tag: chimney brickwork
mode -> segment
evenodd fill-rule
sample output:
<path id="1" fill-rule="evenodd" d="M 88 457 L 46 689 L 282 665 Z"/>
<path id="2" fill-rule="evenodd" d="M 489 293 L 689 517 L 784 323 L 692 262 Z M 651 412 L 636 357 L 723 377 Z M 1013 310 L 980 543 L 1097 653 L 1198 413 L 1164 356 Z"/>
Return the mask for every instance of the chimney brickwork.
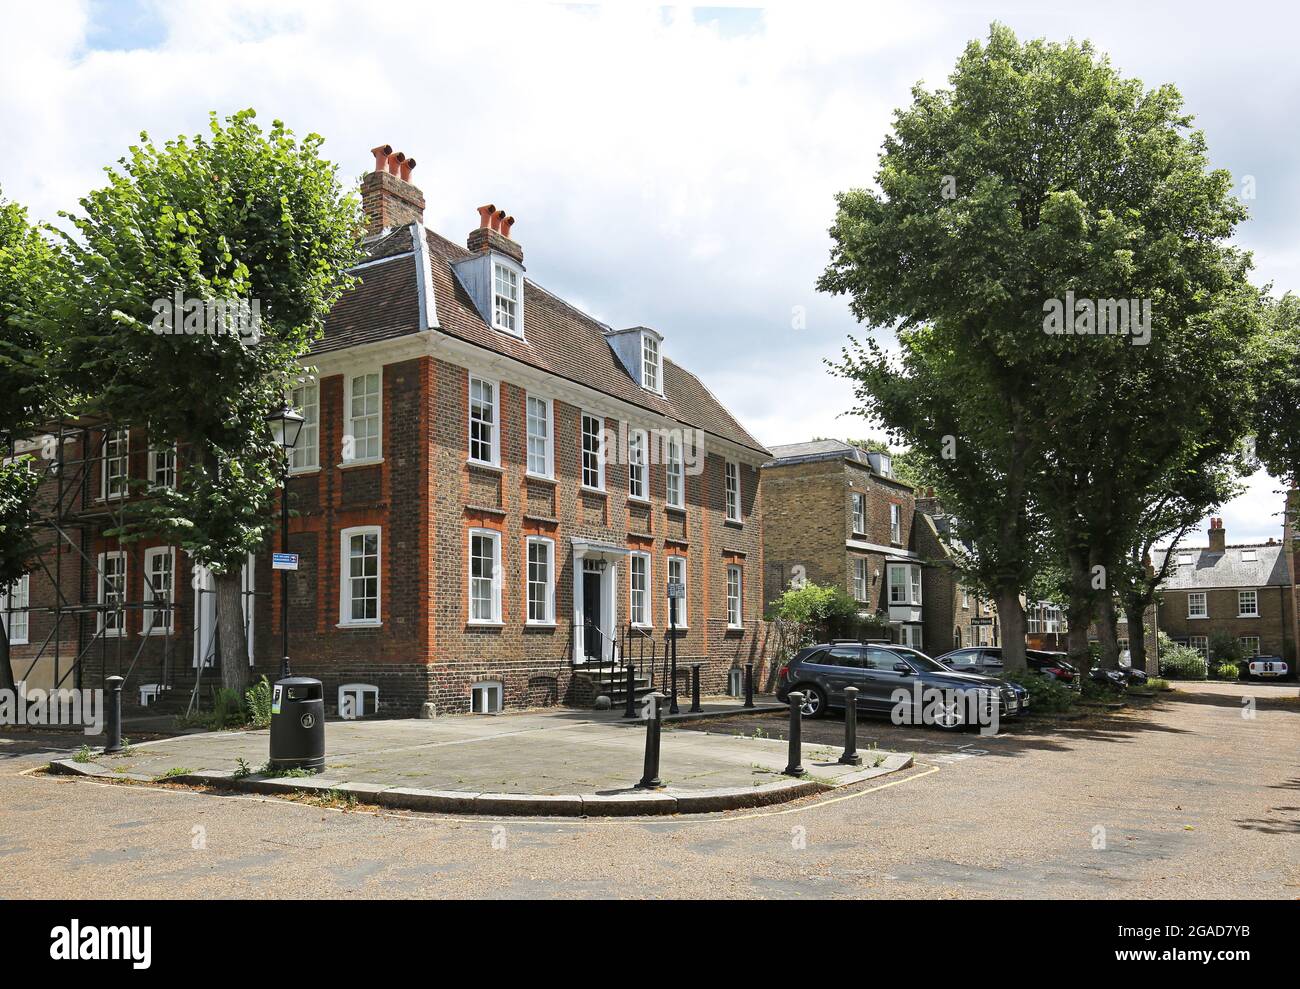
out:
<path id="1" fill-rule="evenodd" d="M 423 193 L 409 181 L 417 161 L 400 152 L 393 153 L 391 145 L 381 145 L 371 150 L 375 160 L 375 170 L 363 177 L 361 184 L 362 201 L 366 236 L 373 236 L 415 222 L 422 223 L 425 204 Z"/>

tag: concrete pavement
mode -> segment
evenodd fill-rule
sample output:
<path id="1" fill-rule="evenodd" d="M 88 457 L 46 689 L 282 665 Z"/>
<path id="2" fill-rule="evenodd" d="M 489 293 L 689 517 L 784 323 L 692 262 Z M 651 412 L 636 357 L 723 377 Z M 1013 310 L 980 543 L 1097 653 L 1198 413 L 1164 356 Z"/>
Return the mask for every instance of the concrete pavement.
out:
<path id="1" fill-rule="evenodd" d="M 1300 705 L 1295 687 L 1216 684 L 1187 685 L 1149 710 L 1130 710 L 1061 728 L 1025 724 L 993 739 L 905 729 L 916 745 L 917 767 L 884 779 L 775 808 L 685 817 L 594 819 L 503 819 L 336 809 L 270 798 L 102 784 L 19 774 L 74 750 L 81 741 L 17 734 L 0 738 L 0 861 L 7 895 L 39 897 L 785 897 L 1295 898 L 1300 895 Z M 904 729 L 863 721 L 860 736 L 885 738 Z M 1253 698 L 1254 718 L 1241 715 Z"/>

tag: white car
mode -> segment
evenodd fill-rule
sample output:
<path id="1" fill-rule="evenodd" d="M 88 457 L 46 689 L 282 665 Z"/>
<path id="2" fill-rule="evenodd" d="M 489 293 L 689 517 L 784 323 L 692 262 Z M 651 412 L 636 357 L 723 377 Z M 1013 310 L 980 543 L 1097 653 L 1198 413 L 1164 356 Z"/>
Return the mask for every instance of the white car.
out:
<path id="1" fill-rule="evenodd" d="M 1288 664 L 1279 657 L 1273 656 L 1258 656 L 1249 661 L 1249 673 L 1251 677 L 1270 678 L 1285 677 L 1289 671 Z"/>

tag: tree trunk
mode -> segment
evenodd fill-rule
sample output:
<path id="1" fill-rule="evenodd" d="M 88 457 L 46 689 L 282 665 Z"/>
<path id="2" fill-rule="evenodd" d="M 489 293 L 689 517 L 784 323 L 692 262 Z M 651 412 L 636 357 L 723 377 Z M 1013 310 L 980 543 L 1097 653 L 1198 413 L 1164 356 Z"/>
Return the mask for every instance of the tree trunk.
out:
<path id="1" fill-rule="evenodd" d="M 1018 588 L 1000 588 L 997 592 L 998 617 L 1002 638 L 1001 654 L 1005 672 L 1024 671 L 1027 667 L 1025 653 L 1026 646 L 1025 631 L 1025 615 Z"/>
<path id="2" fill-rule="evenodd" d="M 1146 672 L 1145 629 L 1145 608 L 1130 604 L 1125 606 L 1125 613 L 1128 625 L 1130 658 L 1132 669 Z"/>
<path id="3" fill-rule="evenodd" d="M 1092 665 L 1088 637 L 1088 628 L 1093 616 L 1094 599 L 1090 584 L 1090 573 L 1086 558 L 1077 551 L 1068 551 L 1066 555 L 1070 572 L 1070 592 L 1067 607 L 1067 648 L 1070 662 L 1085 675 Z"/>
<path id="4" fill-rule="evenodd" d="M 213 575 L 216 594 L 216 606 L 222 682 L 223 687 L 236 691 L 241 699 L 249 684 L 248 648 L 246 639 L 242 600 L 243 582 L 240 568 L 236 566 L 227 572 Z"/>
<path id="5" fill-rule="evenodd" d="M 1098 610 L 1098 624 L 1099 638 L 1101 646 L 1100 667 L 1104 669 L 1117 669 L 1119 665 L 1119 657 L 1117 627 L 1115 606 L 1112 601 L 1106 600 Z"/>
<path id="6" fill-rule="evenodd" d="M 11 691 L 16 694 L 16 685 L 11 661 L 10 644 L 5 624 L 0 621 L 0 689 Z"/>

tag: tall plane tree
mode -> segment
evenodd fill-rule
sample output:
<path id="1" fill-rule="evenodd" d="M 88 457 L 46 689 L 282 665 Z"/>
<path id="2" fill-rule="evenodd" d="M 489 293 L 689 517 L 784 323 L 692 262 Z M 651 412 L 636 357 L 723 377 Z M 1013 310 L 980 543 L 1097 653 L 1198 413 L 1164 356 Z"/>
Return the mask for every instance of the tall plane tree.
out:
<path id="1" fill-rule="evenodd" d="M 1177 90 L 1123 78 L 1086 43 L 1019 42 L 1009 29 L 994 24 L 986 44 L 970 43 L 950 77 L 950 88 L 929 92 L 918 87 L 887 138 L 874 190 L 856 189 L 839 195 L 832 259 L 819 287 L 850 296 L 856 317 L 875 326 L 897 325 L 901 355 L 894 361 L 875 343 L 848 351 L 838 370 L 855 379 L 865 409 L 927 454 L 941 492 L 963 520 L 979 551 L 997 560 L 995 587 L 1009 656 L 1020 663 L 1024 619 L 1018 597 L 1044 539 L 1069 576 L 1072 652 L 1085 651 L 1087 623 L 1111 593 L 1105 571 L 1126 549 L 1145 501 L 1192 445 L 1218 452 L 1241 432 L 1242 390 L 1232 391 L 1258 298 L 1246 281 L 1249 259 L 1223 244 L 1245 211 L 1230 195 L 1228 174 L 1208 170 L 1202 136 L 1190 129 Z"/>
<path id="2" fill-rule="evenodd" d="M 27 437 L 57 411 L 60 395 L 50 377 L 47 359 L 49 325 L 46 320 L 52 288 L 57 283 L 58 257 L 43 233 L 29 222 L 25 209 L 0 197 L 0 457 L 8 457 L 13 441 Z M 32 503 L 40 477 L 27 455 L 0 464 L 0 589 L 6 589 L 29 571 L 37 550 Z M 15 689 L 9 648 L 8 619 L 0 627 L 0 688 Z"/>
<path id="3" fill-rule="evenodd" d="M 146 428 L 152 444 L 177 443 L 181 457 L 175 490 L 152 491 L 138 510 L 129 535 L 148 530 L 171 538 L 214 575 L 223 684 L 241 691 L 248 678 L 240 572 L 248 553 L 261 549 L 273 523 L 279 455 L 263 417 L 283 400 L 332 304 L 350 282 L 345 270 L 359 258 L 359 216 L 355 197 L 344 193 L 314 133 L 300 141 L 278 120 L 264 133 L 248 109 L 220 121 L 214 113 L 207 134 L 155 144 L 145 135 L 108 174 L 108 184 L 81 200 L 81 213 L 69 216 L 79 236 L 64 239 L 74 276 L 68 292 L 62 371 L 89 397 L 85 411 Z"/>

